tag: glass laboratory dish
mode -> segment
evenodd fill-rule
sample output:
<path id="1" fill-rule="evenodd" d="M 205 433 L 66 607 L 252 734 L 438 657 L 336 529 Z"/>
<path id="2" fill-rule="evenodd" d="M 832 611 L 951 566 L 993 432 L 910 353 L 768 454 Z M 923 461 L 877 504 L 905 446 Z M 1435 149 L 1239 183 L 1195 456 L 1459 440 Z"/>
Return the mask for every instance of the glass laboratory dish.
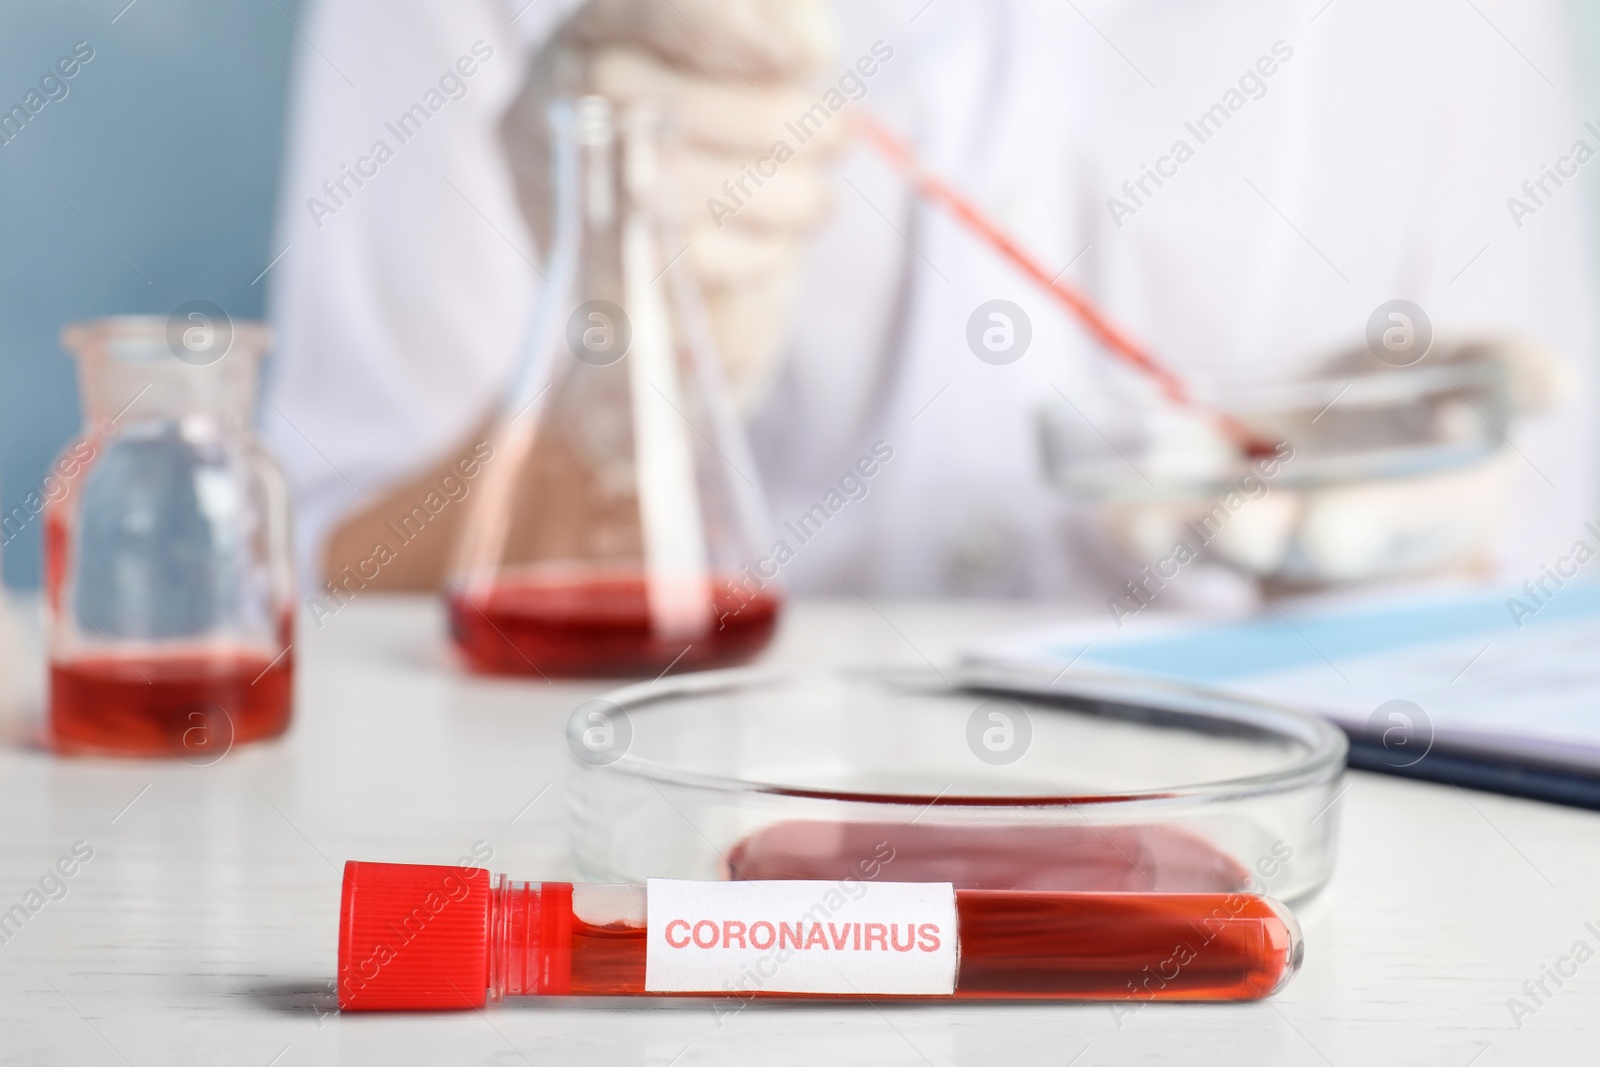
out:
<path id="1" fill-rule="evenodd" d="M 1477 356 L 1366 373 L 1282 382 L 1213 383 L 1203 400 L 1269 441 L 1281 442 L 1276 457 L 1242 458 L 1197 417 L 1156 406 L 1146 397 L 1109 391 L 1101 405 L 1055 405 L 1039 412 L 1040 451 L 1046 476 L 1070 501 L 1087 509 L 1099 531 L 1125 557 L 1139 564 L 1171 559 L 1180 541 L 1198 558 L 1220 563 L 1283 587 L 1314 587 L 1418 574 L 1466 565 L 1503 515 L 1512 459 L 1504 429 L 1512 417 L 1505 371 L 1488 350 Z"/>
<path id="2" fill-rule="evenodd" d="M 569 789 L 569 838 L 579 870 L 592 881 L 625 882 L 649 878 L 880 878 L 896 881 L 952 881 L 958 888 L 1152 892 L 1262 892 L 1292 903 L 1307 899 L 1327 882 L 1334 860 L 1346 739 L 1336 728 L 1310 715 L 1192 688 L 1083 672 L 1062 680 L 1011 671 L 968 670 L 943 676 L 932 671 L 747 669 L 715 672 L 623 688 L 574 710 L 567 737 L 575 759 Z"/>

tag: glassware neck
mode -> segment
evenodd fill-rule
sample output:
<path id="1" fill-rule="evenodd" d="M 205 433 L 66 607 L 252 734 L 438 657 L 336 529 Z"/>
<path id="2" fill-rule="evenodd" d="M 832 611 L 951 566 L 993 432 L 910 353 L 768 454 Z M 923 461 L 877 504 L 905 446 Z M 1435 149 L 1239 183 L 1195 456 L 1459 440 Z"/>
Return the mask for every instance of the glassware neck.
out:
<path id="1" fill-rule="evenodd" d="M 76 358 L 86 432 L 110 435 L 143 424 L 203 419 L 230 431 L 246 431 L 252 422 L 259 359 L 270 344 L 270 330 L 258 323 L 218 322 L 198 314 L 185 321 L 156 316 L 117 317 L 70 325 L 62 331 L 61 346 Z"/>
<path id="2" fill-rule="evenodd" d="M 544 357 L 547 346 L 570 351 L 573 341 L 563 337 L 575 306 L 598 300 L 633 313 L 633 301 L 658 281 L 669 284 L 677 280 L 660 278 L 674 262 L 664 249 L 684 247 L 673 239 L 677 221 L 669 209 L 662 160 L 676 142 L 668 136 L 658 105 L 638 101 L 620 109 L 604 96 L 557 99 L 548 112 L 553 152 L 553 223 L 546 278 L 515 379 L 501 402 L 503 417 L 520 416 L 548 385 L 552 369 Z M 655 324 L 658 318 L 647 313 L 643 324 L 629 321 L 630 328 Z M 576 369 L 563 364 L 562 374 Z"/>
<path id="3" fill-rule="evenodd" d="M 569 883 L 549 883 L 514 881 L 502 875 L 497 878 L 490 902 L 488 957 L 488 999 L 496 1002 L 505 996 L 566 995 L 570 989 L 572 910 L 573 886 Z"/>
<path id="4" fill-rule="evenodd" d="M 571 117 L 554 115 L 551 122 L 559 138 L 569 123 L 576 150 L 577 181 L 572 191 L 580 232 L 585 242 L 618 237 L 621 226 L 636 220 L 658 225 L 662 203 L 660 160 L 663 138 L 660 110 L 649 103 L 636 103 L 619 112 L 607 98 L 587 95 L 571 105 Z"/>

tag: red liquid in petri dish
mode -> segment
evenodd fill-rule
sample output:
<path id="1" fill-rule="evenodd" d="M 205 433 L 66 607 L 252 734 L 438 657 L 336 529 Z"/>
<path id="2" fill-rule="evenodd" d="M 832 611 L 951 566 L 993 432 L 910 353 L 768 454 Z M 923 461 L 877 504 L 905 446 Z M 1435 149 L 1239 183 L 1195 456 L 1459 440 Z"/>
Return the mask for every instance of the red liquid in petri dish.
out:
<path id="1" fill-rule="evenodd" d="M 775 630 L 782 599 L 765 591 L 741 596 L 730 581 L 711 580 L 681 592 L 691 605 L 704 608 L 706 630 L 697 636 L 661 636 L 654 626 L 647 584 L 642 574 L 571 577 L 519 578 L 498 582 L 487 594 L 451 595 L 448 604 L 452 636 L 472 670 L 496 674 L 544 674 L 574 677 L 652 675 L 671 667 L 680 671 L 733 665 L 747 661 L 768 644 Z"/>
<path id="2" fill-rule="evenodd" d="M 49 733 L 53 748 L 63 753 L 177 757 L 197 764 L 213 762 L 234 745 L 274 737 L 288 730 L 292 703 L 292 652 L 274 660 L 261 654 L 217 652 L 123 658 L 115 656 L 53 663 L 50 670 Z"/>
<path id="3" fill-rule="evenodd" d="M 863 864 L 878 866 L 876 878 L 893 881 L 947 881 L 965 889 L 1151 893 L 1227 893 L 1245 889 L 1250 874 L 1242 865 L 1201 838 L 1178 828 L 1159 824 L 1112 826 L 942 826 L 930 823 L 791 821 L 771 824 L 739 842 L 729 852 L 730 876 L 737 879 L 796 879 L 833 880 L 863 877 Z"/>

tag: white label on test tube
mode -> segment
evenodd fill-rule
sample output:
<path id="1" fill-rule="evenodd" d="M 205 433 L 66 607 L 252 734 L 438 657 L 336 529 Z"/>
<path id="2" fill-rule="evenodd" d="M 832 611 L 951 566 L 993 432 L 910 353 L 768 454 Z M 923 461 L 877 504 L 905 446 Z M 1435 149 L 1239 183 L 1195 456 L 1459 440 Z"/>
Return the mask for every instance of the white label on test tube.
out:
<path id="1" fill-rule="evenodd" d="M 950 883 L 787 881 L 708 882 L 650 879 L 647 892 L 648 932 L 645 989 L 651 993 L 792 993 L 949 996 L 954 993 L 957 961 L 957 922 L 954 889 Z"/>
<path id="2" fill-rule="evenodd" d="M 634 421 L 636 470 L 647 571 L 646 580 L 651 617 L 658 637 L 691 639 L 707 631 L 712 618 L 703 527 L 690 438 L 695 432 L 685 416 L 664 290 L 649 273 L 657 266 L 651 253 L 655 246 L 644 221 L 635 214 L 627 221 L 624 242 L 624 266 L 633 338 L 628 359 Z"/>

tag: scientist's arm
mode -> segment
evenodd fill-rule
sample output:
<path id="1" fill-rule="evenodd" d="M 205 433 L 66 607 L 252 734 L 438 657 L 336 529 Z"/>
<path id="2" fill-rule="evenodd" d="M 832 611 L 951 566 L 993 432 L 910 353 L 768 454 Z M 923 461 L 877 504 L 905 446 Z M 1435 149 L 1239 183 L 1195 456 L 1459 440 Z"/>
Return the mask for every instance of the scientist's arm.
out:
<path id="1" fill-rule="evenodd" d="M 476 450 L 486 439 L 490 423 L 486 420 L 436 461 L 393 486 L 342 520 L 329 535 L 322 563 L 323 578 L 338 585 L 349 579 L 346 569 L 371 572 L 360 564 L 373 557 L 375 545 L 392 545 L 399 539 L 394 530 L 431 495 L 448 501 L 440 486 L 462 484 L 470 494 L 472 486 L 460 477 L 461 464 L 473 462 Z M 413 538 L 371 577 L 363 577 L 364 587 L 382 591 L 432 591 L 438 589 L 448 571 L 449 555 L 467 510 L 464 500 L 448 503 L 419 530 L 415 523 L 409 524 L 405 535 Z"/>

